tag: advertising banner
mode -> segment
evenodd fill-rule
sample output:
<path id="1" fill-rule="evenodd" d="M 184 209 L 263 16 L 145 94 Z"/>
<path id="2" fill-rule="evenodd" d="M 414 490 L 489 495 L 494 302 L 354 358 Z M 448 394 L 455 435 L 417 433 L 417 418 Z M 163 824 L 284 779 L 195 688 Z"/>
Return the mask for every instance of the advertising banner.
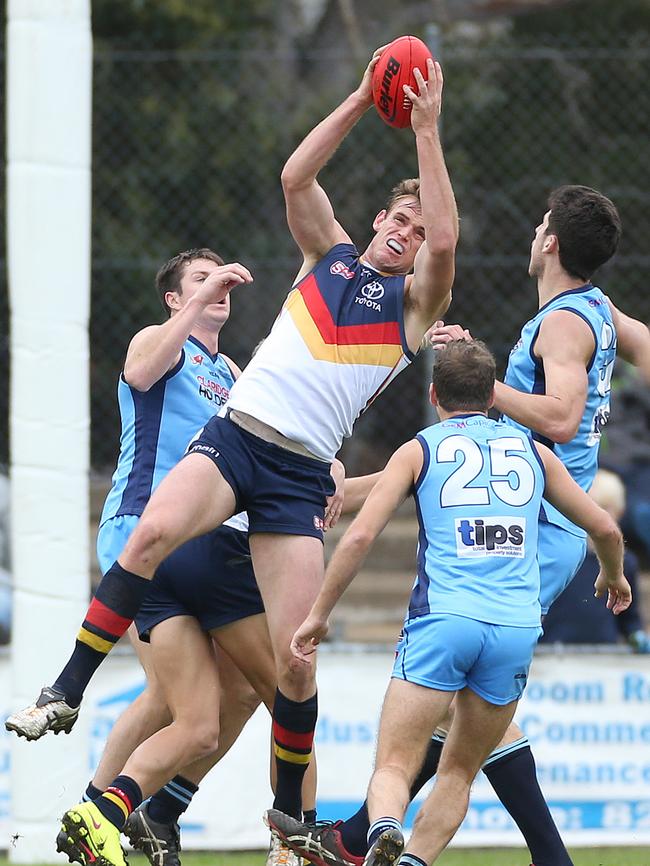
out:
<path id="1" fill-rule="evenodd" d="M 567 845 L 646 845 L 650 843 L 650 664 L 644 656 L 595 654 L 591 655 L 541 655 L 536 659 L 525 695 L 515 717 L 530 742 L 536 759 L 540 782 Z M 320 716 L 316 739 L 319 768 L 318 815 L 325 819 L 345 818 L 355 811 L 363 800 L 372 767 L 378 719 L 392 661 L 391 652 L 367 653 L 354 649 L 323 651 L 319 664 Z M 227 757 L 203 782 L 181 824 L 185 849 L 241 849 L 266 847 L 269 838 L 260 818 L 272 801 L 268 777 L 270 725 L 267 711 L 260 707 Z M 102 666 L 85 699 L 83 711 L 89 718 L 91 757 L 89 780 L 114 721 L 145 685 L 142 673 L 132 656 L 115 656 Z M 466 846 L 523 845 L 519 832 L 496 798 L 482 773 L 474 785 L 469 813 L 453 844 Z M 12 837 L 9 735 L 3 728 L 0 737 L 0 848 L 8 848 Z M 9 660 L 4 656 L 0 660 L 0 710 L 5 718 L 9 711 Z M 79 798 L 82 792 L 59 787 L 51 792 L 62 812 Z M 56 744 L 63 750 L 80 749 L 75 737 L 84 735 L 84 729 L 57 737 Z M 48 786 L 47 765 L 34 785 Z M 39 743 L 20 742 L 23 749 L 39 749 Z M 410 825 L 418 802 L 408 815 Z M 52 827 L 52 846 L 58 828 Z"/>

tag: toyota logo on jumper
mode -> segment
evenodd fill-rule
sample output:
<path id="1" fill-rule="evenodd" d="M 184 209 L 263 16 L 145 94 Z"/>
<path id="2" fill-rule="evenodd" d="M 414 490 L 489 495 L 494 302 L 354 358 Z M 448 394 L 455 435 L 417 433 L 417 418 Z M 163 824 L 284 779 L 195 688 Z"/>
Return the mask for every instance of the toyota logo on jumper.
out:
<path id="1" fill-rule="evenodd" d="M 385 291 L 383 285 L 376 280 L 365 285 L 361 289 L 361 294 L 366 298 L 373 301 L 377 301 L 383 297 Z"/>
<path id="2" fill-rule="evenodd" d="M 354 299 L 356 303 L 364 306 L 380 313 L 382 308 L 378 301 L 383 297 L 385 291 L 383 285 L 377 281 L 371 281 L 360 288 L 361 296 L 357 295 Z"/>

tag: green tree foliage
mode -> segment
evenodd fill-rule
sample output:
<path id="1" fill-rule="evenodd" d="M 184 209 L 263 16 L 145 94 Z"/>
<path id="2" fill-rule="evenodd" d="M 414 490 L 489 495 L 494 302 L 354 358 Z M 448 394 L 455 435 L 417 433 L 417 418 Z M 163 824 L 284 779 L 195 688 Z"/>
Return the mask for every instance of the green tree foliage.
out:
<path id="1" fill-rule="evenodd" d="M 264 34 L 272 34 L 275 17 L 273 0 L 190 0 L 92 0 L 93 33 L 96 40 L 119 49 L 160 50 L 214 48 L 224 41 L 231 44 L 244 43 Z"/>

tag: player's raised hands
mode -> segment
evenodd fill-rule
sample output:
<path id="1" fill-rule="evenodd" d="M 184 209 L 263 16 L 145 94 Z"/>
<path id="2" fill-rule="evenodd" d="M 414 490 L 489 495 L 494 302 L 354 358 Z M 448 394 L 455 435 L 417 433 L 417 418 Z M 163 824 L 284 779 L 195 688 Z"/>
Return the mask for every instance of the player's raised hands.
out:
<path id="1" fill-rule="evenodd" d="M 253 282 L 253 278 L 249 270 L 239 263 L 225 264 L 216 268 L 210 272 L 197 292 L 196 297 L 206 304 L 218 303 L 224 300 L 231 290 L 240 284 Z"/>
<path id="2" fill-rule="evenodd" d="M 464 340 L 468 342 L 474 340 L 470 331 L 457 324 L 452 324 L 446 325 L 442 320 L 438 320 L 427 330 L 424 336 L 422 345 L 426 347 L 430 346 L 437 350 L 443 348 L 447 343 L 455 341 Z"/>
<path id="3" fill-rule="evenodd" d="M 329 626 L 328 621 L 319 618 L 310 613 L 310 614 L 300 627 L 296 631 L 292 639 L 290 647 L 293 656 L 300 662 L 307 665 L 312 665 L 315 659 L 314 654 L 318 645 L 327 634 L 329 630 Z"/>
<path id="4" fill-rule="evenodd" d="M 630 585 L 624 575 L 620 575 L 615 581 L 608 580 L 601 569 L 594 584 L 594 594 L 596 598 L 600 598 L 607 594 L 607 598 L 606 607 L 617 615 L 628 609 L 632 601 L 632 593 Z"/>
<path id="5" fill-rule="evenodd" d="M 356 91 L 357 95 L 365 101 L 369 107 L 373 104 L 372 89 L 372 77 L 374 69 L 382 53 L 388 45 L 383 45 L 375 50 L 365 70 L 360 84 Z"/>
<path id="6" fill-rule="evenodd" d="M 412 103 L 411 120 L 411 125 L 415 134 L 434 127 L 441 112 L 443 84 L 443 75 L 440 63 L 428 58 L 426 71 L 427 77 L 426 81 L 420 68 L 415 67 L 413 72 L 418 88 L 417 92 L 407 84 L 403 85 L 404 92 Z"/>

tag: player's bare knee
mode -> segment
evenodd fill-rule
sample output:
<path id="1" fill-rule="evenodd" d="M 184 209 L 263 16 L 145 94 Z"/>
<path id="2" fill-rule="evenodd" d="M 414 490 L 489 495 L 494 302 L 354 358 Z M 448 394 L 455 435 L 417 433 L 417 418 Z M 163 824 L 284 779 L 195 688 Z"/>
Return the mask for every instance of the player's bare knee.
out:
<path id="1" fill-rule="evenodd" d="M 146 565 L 156 567 L 172 548 L 172 529 L 170 524 L 155 513 L 150 515 L 145 513 L 140 520 L 139 524 L 127 543 L 124 553 L 129 560 L 136 560 Z"/>
<path id="2" fill-rule="evenodd" d="M 191 725 L 192 760 L 198 760 L 207 757 L 217 751 L 219 742 L 220 728 L 218 719 L 214 718 L 205 719 L 197 720 L 193 721 Z"/>
<path id="3" fill-rule="evenodd" d="M 278 686 L 281 692 L 293 700 L 302 701 L 310 697 L 315 692 L 315 672 L 313 666 L 309 667 L 303 663 L 291 658 L 284 666 L 280 661 L 281 666 L 278 672 Z"/>

